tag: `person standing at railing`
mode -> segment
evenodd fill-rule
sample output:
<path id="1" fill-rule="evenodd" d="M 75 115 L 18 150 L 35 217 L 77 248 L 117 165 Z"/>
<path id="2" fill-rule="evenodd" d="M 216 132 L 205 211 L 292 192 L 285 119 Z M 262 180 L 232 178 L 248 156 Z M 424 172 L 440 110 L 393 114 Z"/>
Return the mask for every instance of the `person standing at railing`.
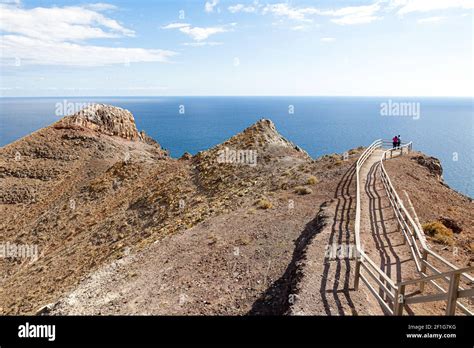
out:
<path id="1" fill-rule="evenodd" d="M 400 135 L 398 135 L 397 138 L 397 147 L 400 147 L 401 146 L 401 142 Z"/>
<path id="2" fill-rule="evenodd" d="M 398 144 L 399 139 L 396 135 L 392 140 L 393 148 L 396 148 L 397 147 L 399 143 Z"/>

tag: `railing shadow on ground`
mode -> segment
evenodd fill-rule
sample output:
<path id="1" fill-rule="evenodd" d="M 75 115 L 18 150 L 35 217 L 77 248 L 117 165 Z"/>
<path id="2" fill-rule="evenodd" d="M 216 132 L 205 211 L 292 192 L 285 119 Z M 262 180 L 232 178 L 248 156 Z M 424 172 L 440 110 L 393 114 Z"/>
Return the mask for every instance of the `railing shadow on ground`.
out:
<path id="1" fill-rule="evenodd" d="M 401 272 L 400 259 L 393 249 L 390 240 L 387 235 L 386 227 L 384 221 L 384 213 L 381 207 L 381 197 L 378 195 L 376 185 L 375 176 L 377 169 L 378 163 L 374 163 L 370 169 L 367 178 L 365 188 L 366 193 L 369 198 L 369 213 L 371 228 L 371 234 L 380 257 L 380 269 L 387 274 L 388 277 L 392 278 L 392 269 L 390 265 L 392 262 L 392 258 L 394 258 L 397 265 L 397 272 L 396 276 L 398 281 L 401 277 Z M 382 288 L 379 289 L 379 294 L 382 298 L 386 299 Z M 385 242 L 388 242 L 388 252 L 385 246 Z M 383 233 L 385 241 L 381 239 Z M 384 282 L 384 279 L 380 277 L 380 281 Z M 384 230 L 382 234 L 380 230 Z M 387 302 L 391 302 L 389 298 Z"/>
<path id="2" fill-rule="evenodd" d="M 344 256 L 343 260 L 336 258 L 332 262 L 325 257 L 323 274 L 320 289 L 320 293 L 324 308 L 327 315 L 332 315 L 331 308 L 327 295 L 328 293 L 332 294 L 339 315 L 345 315 L 340 295 L 342 293 L 350 308 L 353 314 L 357 312 L 350 296 L 350 285 L 351 267 L 349 258 Z M 344 235 L 346 246 L 351 244 L 350 224 L 351 212 L 353 201 L 353 197 L 350 192 L 356 168 L 356 163 L 346 171 L 337 186 L 334 197 L 337 201 L 331 232 L 328 242 L 329 246 L 333 245 L 337 236 L 337 245 L 342 245 Z M 328 281 L 332 265 L 335 269 L 334 276 L 334 281 L 330 287 L 333 290 L 328 290 Z M 342 262 L 344 262 L 345 270 L 343 277 L 343 287 L 339 290 L 339 285 L 341 281 L 341 276 Z"/>
<path id="3" fill-rule="evenodd" d="M 289 296 L 295 292 L 293 288 L 297 283 L 301 275 L 297 272 L 297 263 L 305 257 L 307 247 L 313 239 L 322 229 L 324 223 L 318 215 L 307 224 L 295 243 L 292 259 L 282 276 L 271 284 L 267 289 L 253 304 L 247 315 L 286 315 L 290 307 Z M 319 290 L 324 309 L 327 315 L 334 315 L 329 304 L 328 294 L 332 294 L 336 306 L 337 314 L 341 315 L 345 314 L 342 301 L 346 301 L 353 314 L 357 313 L 349 292 L 354 289 L 350 287 L 351 271 L 350 260 L 346 258 L 343 260 L 337 259 L 332 263 L 325 261 L 320 290 Z M 356 164 L 352 164 L 343 175 L 336 188 L 334 198 L 337 199 L 336 210 L 332 223 L 328 246 L 337 241 L 340 245 L 344 239 L 348 245 L 351 237 L 350 228 L 351 212 L 353 204 L 353 196 L 350 192 L 355 174 Z M 334 282 L 328 282 L 330 270 L 334 270 Z M 344 262 L 345 270 L 342 275 L 342 262 Z M 342 289 L 338 288 L 342 282 Z M 322 208 L 327 204 L 323 203 Z"/>
<path id="4" fill-rule="evenodd" d="M 371 226 L 371 233 L 380 256 L 380 268 L 385 274 L 396 282 L 402 281 L 402 264 L 412 259 L 403 260 L 396 251 L 395 247 L 403 245 L 406 243 L 394 245 L 389 235 L 395 233 L 400 233 L 399 227 L 395 230 L 387 231 L 388 227 L 387 221 L 396 220 L 396 217 L 389 218 L 385 215 L 393 215 L 393 212 L 385 212 L 384 208 L 391 208 L 391 206 L 385 207 L 383 205 L 386 199 L 387 195 L 380 194 L 380 190 L 386 191 L 382 188 L 378 187 L 377 175 L 380 168 L 380 162 L 375 162 L 371 167 L 367 176 L 365 187 L 365 191 L 369 199 L 369 211 Z M 394 304 L 390 297 L 386 296 L 383 288 L 379 286 L 379 294 L 383 299 L 387 301 L 388 305 L 393 307 Z M 410 315 L 414 314 L 410 307 L 406 306 L 405 308 Z M 387 286 L 390 286 L 382 277 L 378 278 Z M 395 274 L 392 274 L 392 266 L 395 266 Z"/>
<path id="5" fill-rule="evenodd" d="M 360 183 L 359 170 L 367 159 L 377 150 L 390 142 L 379 140 L 373 142 L 361 155 L 357 163 L 356 175 L 357 179 L 355 234 L 358 257 L 355 269 L 354 286 L 357 290 L 361 279 L 381 305 L 383 310 L 389 314 L 402 315 L 404 309 L 413 314 L 407 304 L 411 304 L 438 301 L 446 301 L 446 315 L 454 315 L 457 307 L 467 315 L 473 315 L 473 312 L 458 300 L 474 296 L 474 278 L 468 274 L 474 271 L 474 267 L 458 268 L 428 248 L 424 240 L 424 235 L 407 210 L 396 192 L 384 167 L 383 161 L 393 157 L 394 152 L 397 156 L 403 155 L 405 149 L 408 154 L 412 149 L 412 142 L 406 143 L 399 147 L 385 150 L 379 160 L 380 176 L 400 229 L 405 240 L 409 247 L 419 275 L 418 279 L 395 282 L 363 252 L 360 243 Z M 421 295 L 426 283 L 441 292 L 436 294 Z M 408 295 L 404 294 L 407 286 L 413 286 L 419 284 L 419 290 Z M 447 291 L 436 282 L 441 280 L 449 283 Z M 460 286 L 460 279 L 464 279 L 471 288 L 465 289 Z M 435 267 L 433 261 L 450 270 L 446 272 Z M 369 279 L 376 282 L 380 288 L 378 292 Z M 428 271 L 435 273 L 429 277 Z M 361 271 L 365 271 L 368 278 Z"/>

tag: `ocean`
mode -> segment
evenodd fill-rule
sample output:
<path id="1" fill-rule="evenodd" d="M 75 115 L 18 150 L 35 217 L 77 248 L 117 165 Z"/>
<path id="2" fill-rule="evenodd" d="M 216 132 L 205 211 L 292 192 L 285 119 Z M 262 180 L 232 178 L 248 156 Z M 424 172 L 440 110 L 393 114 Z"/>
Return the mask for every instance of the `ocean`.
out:
<path id="1" fill-rule="evenodd" d="M 194 154 L 218 144 L 262 118 L 272 119 L 281 134 L 307 151 L 313 158 L 332 153 L 340 153 L 362 145 L 366 146 L 378 138 L 389 139 L 400 133 L 402 141 L 413 141 L 414 148 L 441 160 L 446 183 L 456 190 L 473 197 L 474 189 L 474 151 L 473 98 L 449 98 L 347 97 L 96 97 L 56 98 L 0 98 L 0 147 L 10 143 L 61 118 L 63 112 L 82 103 L 105 103 L 128 109 L 134 114 L 138 129 L 143 130 L 170 151 L 171 157 L 179 157 L 186 151 Z"/>

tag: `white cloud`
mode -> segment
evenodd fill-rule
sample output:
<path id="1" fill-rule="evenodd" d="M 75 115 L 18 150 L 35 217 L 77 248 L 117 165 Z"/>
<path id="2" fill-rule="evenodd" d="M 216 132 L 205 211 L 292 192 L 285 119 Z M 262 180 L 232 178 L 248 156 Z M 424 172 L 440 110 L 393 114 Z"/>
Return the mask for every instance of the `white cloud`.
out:
<path id="1" fill-rule="evenodd" d="M 84 66 L 99 66 L 117 64 L 125 64 L 143 62 L 166 62 L 177 53 L 171 51 L 155 49 L 131 48 L 109 47 L 105 47 L 89 45 L 82 45 L 75 43 L 48 41 L 16 35 L 4 35 L 0 41 L 1 61 L 3 65 L 13 65 L 16 58 L 20 59 L 21 65 L 28 64 L 53 65 Z"/>
<path id="2" fill-rule="evenodd" d="M 330 37 L 323 37 L 325 38 L 321 38 L 320 41 L 326 43 L 330 43 L 335 41 L 337 39 Z"/>
<path id="3" fill-rule="evenodd" d="M 397 13 L 401 15 L 414 12 L 427 12 L 436 10 L 459 9 L 474 9 L 474 1 L 470 0 L 392 0 L 391 3 L 392 8 L 399 8 Z"/>
<path id="4" fill-rule="evenodd" d="M 434 16 L 432 17 L 421 18 L 416 22 L 421 23 L 436 23 L 441 21 L 445 19 L 445 17 L 439 16 Z"/>
<path id="5" fill-rule="evenodd" d="M 265 14 L 270 13 L 278 17 L 287 17 L 288 19 L 300 21 L 312 21 L 304 16 L 309 13 L 314 9 L 310 8 L 298 8 L 292 7 L 286 3 L 279 3 L 277 4 L 271 4 L 267 5 L 263 8 L 262 13 Z M 312 10 L 309 12 L 307 11 Z"/>
<path id="6" fill-rule="evenodd" d="M 94 3 L 92 4 L 85 4 L 84 7 L 97 11 L 103 11 L 112 10 L 116 10 L 117 8 L 117 6 L 111 4 L 105 3 Z"/>
<path id="7" fill-rule="evenodd" d="M 200 41 L 202 42 L 197 42 L 183 43 L 184 46 L 200 47 L 205 46 L 219 46 L 224 44 L 222 42 L 218 42 Z"/>
<path id="8" fill-rule="evenodd" d="M 302 8 L 293 7 L 287 3 L 278 3 L 276 4 L 270 4 L 265 6 L 262 11 L 263 14 L 270 13 L 278 17 L 285 17 L 291 20 L 303 22 L 312 22 L 313 19 L 307 17 L 314 16 L 321 16 L 336 17 L 330 21 L 336 24 L 343 25 L 347 25 L 369 23 L 381 18 L 377 14 L 381 8 L 378 2 L 371 5 L 356 6 L 346 7 L 334 10 L 323 10 L 313 7 L 300 7 Z"/>
<path id="9" fill-rule="evenodd" d="M 0 4 L 0 59 L 0 64 L 13 65 L 19 60 L 23 64 L 85 66 L 97 66 L 113 64 L 120 64 L 126 61 L 130 63 L 145 62 L 164 62 L 177 53 L 170 51 L 155 49 L 104 47 L 87 44 L 85 40 L 94 39 L 114 38 L 126 36 L 133 37 L 135 32 L 125 27 L 117 21 L 100 13 L 100 11 L 113 10 L 115 6 L 103 3 L 97 3 L 82 6 L 54 7 L 47 8 L 41 7 L 26 9 L 10 5 Z"/>
<path id="10" fill-rule="evenodd" d="M 218 33 L 222 33 L 228 31 L 228 30 L 223 27 L 183 27 L 178 30 L 188 35 L 192 38 L 197 41 L 201 41 L 206 40 L 209 36 L 214 35 Z"/>
<path id="11" fill-rule="evenodd" d="M 331 20 L 334 23 L 341 25 L 363 24 L 372 22 L 381 18 L 375 15 L 379 12 L 381 7 L 377 2 L 371 5 L 347 7 L 335 10 L 328 10 L 319 12 L 320 15 L 338 17 Z"/>
<path id="12" fill-rule="evenodd" d="M 205 12 L 209 13 L 213 12 L 215 7 L 218 5 L 219 1 L 220 0 L 213 0 L 209 1 L 206 1 L 205 6 Z"/>
<path id="13" fill-rule="evenodd" d="M 188 23 L 180 23 L 176 22 L 178 23 L 172 23 L 162 27 L 162 29 L 177 29 L 185 27 L 189 27 L 191 25 Z"/>
<path id="14" fill-rule="evenodd" d="M 247 6 L 243 4 L 238 4 L 231 6 L 228 7 L 229 12 L 234 13 L 242 12 L 249 13 L 253 13 L 257 12 L 259 6 L 258 3 L 253 4 L 255 5 L 249 5 Z"/>
<path id="15" fill-rule="evenodd" d="M 222 26 L 208 27 L 193 27 L 189 24 L 185 23 L 171 23 L 161 28 L 164 29 L 177 29 L 183 33 L 189 36 L 196 41 L 204 41 L 212 35 L 219 33 L 228 32 L 229 30 L 229 26 L 235 26 L 235 22 L 229 25 Z"/>
<path id="16" fill-rule="evenodd" d="M 296 7 L 287 2 L 268 4 L 264 6 L 255 1 L 253 4 L 249 5 L 239 3 L 228 7 L 228 10 L 232 13 L 244 12 L 251 13 L 270 14 L 281 19 L 286 19 L 303 22 L 312 22 L 316 16 L 331 17 L 331 22 L 340 25 L 350 25 L 370 23 L 383 18 L 381 14 L 395 11 L 401 15 L 414 12 L 426 12 L 440 10 L 458 9 L 463 10 L 474 8 L 474 0 L 374 0 L 373 4 L 356 6 L 348 6 L 336 9 L 323 9 L 315 7 Z M 303 30 L 302 26 L 297 25 L 289 28 L 295 30 Z"/>
<path id="17" fill-rule="evenodd" d="M 134 36 L 134 31 L 123 27 L 120 23 L 113 19 L 107 17 L 96 10 L 83 7 L 56 7 L 46 8 L 40 7 L 29 9 L 24 9 L 11 6 L 1 5 L 0 18 L 0 30 L 4 32 L 53 41 L 74 40 L 82 40 L 100 38 L 108 38 L 124 36 Z"/>

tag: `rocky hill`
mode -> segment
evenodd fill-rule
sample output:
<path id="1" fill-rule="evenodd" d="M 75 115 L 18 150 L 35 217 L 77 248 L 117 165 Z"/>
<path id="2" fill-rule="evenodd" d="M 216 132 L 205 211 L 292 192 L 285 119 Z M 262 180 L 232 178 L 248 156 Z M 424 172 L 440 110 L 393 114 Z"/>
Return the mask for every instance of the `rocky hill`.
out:
<path id="1" fill-rule="evenodd" d="M 132 114 L 126 110 L 106 105 L 93 105 L 0 149 L 0 244 L 33 245 L 38 247 L 38 258 L 33 263 L 29 258 L 0 257 L 0 314 L 31 314 L 48 311 L 59 314 L 281 314 L 289 312 L 291 295 L 301 287 L 295 285 L 312 242 L 323 246 L 328 243 L 323 228 L 331 224 L 327 210 L 353 194 L 353 166 L 362 148 L 350 150 L 348 158 L 335 154 L 314 160 L 304 151 L 281 136 L 270 120 L 261 120 L 223 143 L 193 156 L 186 154 L 179 159 L 170 158 L 157 142 L 137 130 Z M 346 313 L 376 313 L 364 307 L 365 296 L 356 295 Z M 52 302 L 55 308 L 39 309 Z M 341 187 L 349 190 L 340 197 Z M 320 255 L 319 263 L 324 264 L 324 255 Z M 353 205 L 346 211 L 351 217 Z"/>

